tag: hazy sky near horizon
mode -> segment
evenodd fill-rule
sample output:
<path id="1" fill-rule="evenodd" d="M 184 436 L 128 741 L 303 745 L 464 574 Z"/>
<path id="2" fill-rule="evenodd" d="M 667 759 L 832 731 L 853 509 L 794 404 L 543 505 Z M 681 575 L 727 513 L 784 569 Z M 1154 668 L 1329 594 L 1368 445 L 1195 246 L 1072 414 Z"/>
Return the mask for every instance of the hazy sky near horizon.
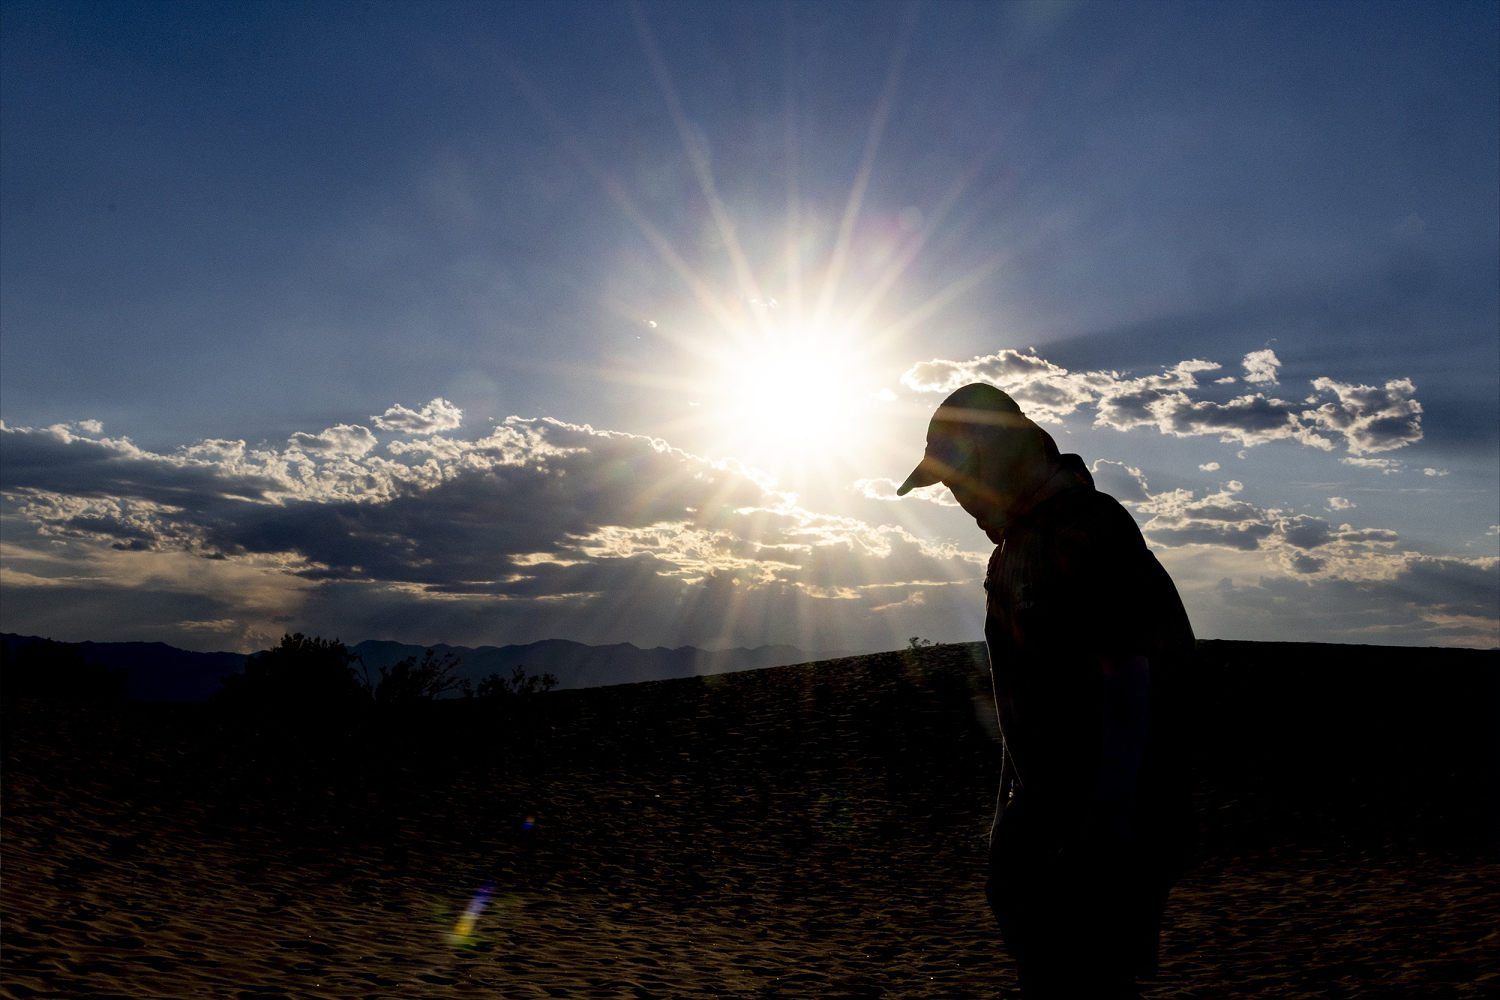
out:
<path id="1" fill-rule="evenodd" d="M 859 650 L 981 638 L 986 540 L 939 486 L 896 500 L 893 491 L 920 455 L 927 416 L 948 390 L 975 379 L 1004 387 L 1131 510 L 1180 587 L 1199 637 L 1492 647 L 1500 642 L 1500 10 L 1494 3 L 425 3 L 2 3 L 0 41 L 0 629 L 68 640 L 159 640 L 194 649 L 262 649 L 283 632 L 478 645 L 564 638 L 583 642 Z"/>

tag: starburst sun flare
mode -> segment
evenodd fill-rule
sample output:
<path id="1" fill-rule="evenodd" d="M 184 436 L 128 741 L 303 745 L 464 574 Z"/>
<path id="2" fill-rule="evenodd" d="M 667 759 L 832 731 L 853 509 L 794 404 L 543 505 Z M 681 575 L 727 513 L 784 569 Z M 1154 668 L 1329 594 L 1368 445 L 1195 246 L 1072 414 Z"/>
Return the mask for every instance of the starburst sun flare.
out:
<path id="1" fill-rule="evenodd" d="M 873 400 L 872 379 L 853 335 L 792 323 L 737 340 L 709 359 L 705 382 L 711 392 L 704 402 L 713 412 L 705 414 L 723 445 L 774 469 L 789 463 L 826 461 L 858 435 L 862 416 Z"/>

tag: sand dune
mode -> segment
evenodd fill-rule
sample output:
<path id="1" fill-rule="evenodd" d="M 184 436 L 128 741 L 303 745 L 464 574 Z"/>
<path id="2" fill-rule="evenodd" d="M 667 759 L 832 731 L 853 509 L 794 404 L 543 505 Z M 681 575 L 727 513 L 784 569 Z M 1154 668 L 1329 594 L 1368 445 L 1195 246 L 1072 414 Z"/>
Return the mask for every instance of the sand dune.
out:
<path id="1" fill-rule="evenodd" d="M 997 762 L 978 646 L 953 647 L 708 678 L 548 694 L 505 710 L 474 704 L 437 704 L 418 716 L 364 717 L 338 729 L 266 738 L 202 705 L 67 706 L 31 701 L 5 706 L 0 995 L 7 997 L 996 997 L 1014 985 L 979 889 Z M 1173 899 L 1156 997 L 1487 997 L 1500 987 L 1500 825 L 1495 778 L 1496 655 L 1336 648 L 1349 658 L 1312 673 L 1270 647 L 1205 643 L 1198 804 L 1204 846 Z"/>

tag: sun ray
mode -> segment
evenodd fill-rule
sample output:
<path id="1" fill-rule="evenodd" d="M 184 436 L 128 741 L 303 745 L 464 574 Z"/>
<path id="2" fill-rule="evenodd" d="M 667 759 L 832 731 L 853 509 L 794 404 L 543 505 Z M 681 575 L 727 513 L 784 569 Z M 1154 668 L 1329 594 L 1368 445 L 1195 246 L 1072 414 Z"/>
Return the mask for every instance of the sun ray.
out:
<path id="1" fill-rule="evenodd" d="M 595 179 L 617 205 L 638 228 L 661 258 L 690 288 L 698 302 L 718 321 L 728 328 L 734 325 L 733 312 L 676 250 L 667 236 L 651 222 L 626 191 L 624 184 L 591 153 L 575 129 L 567 123 L 525 73 L 510 60 L 502 60 L 508 74 L 536 110 L 559 135 L 570 152 Z"/>
<path id="2" fill-rule="evenodd" d="M 787 302 L 794 315 L 801 315 L 803 308 L 802 251 L 802 203 L 799 179 L 801 167 L 801 149 L 795 68 L 796 64 L 795 30 L 793 23 L 792 7 L 789 3 L 783 9 L 784 49 L 783 102 L 786 173 L 785 253 L 786 257 Z"/>
<path id="3" fill-rule="evenodd" d="M 847 200 L 833 252 L 817 307 L 812 316 L 816 326 L 829 322 L 853 240 L 854 228 L 860 214 L 869 182 L 874 170 L 875 158 L 895 101 L 902 69 L 910 47 L 910 42 L 916 23 L 915 7 L 907 9 L 896 44 L 893 48 L 882 89 L 874 110 L 858 169 Z"/>
<path id="4" fill-rule="evenodd" d="M 694 132 L 684 111 L 669 69 L 662 56 L 639 3 L 632 2 L 629 7 L 645 54 L 674 124 L 684 151 L 712 214 L 721 239 L 732 263 L 743 300 L 758 300 L 762 295 L 739 240 L 734 223 L 717 191 L 713 175 L 703 148 L 703 142 Z"/>
<path id="5" fill-rule="evenodd" d="M 881 321 L 880 308 L 988 166 L 1004 140 L 1002 129 L 940 189 L 938 200 L 881 264 L 874 281 L 851 297 L 845 285 L 861 252 L 859 245 L 883 139 L 896 109 L 917 20 L 917 7 L 906 8 L 896 31 L 837 226 L 822 245 L 808 229 L 799 170 L 802 142 L 796 70 L 797 39 L 792 11 L 785 13 L 784 142 L 787 161 L 784 210 L 771 278 L 752 256 L 719 186 L 706 149 L 689 116 L 667 58 L 641 5 L 628 7 L 642 53 L 711 217 L 732 274 L 733 292 L 726 293 L 633 198 L 620 176 L 589 150 L 585 140 L 517 69 L 510 74 L 580 163 L 645 238 L 658 257 L 682 280 L 698 310 L 679 310 L 663 324 L 651 323 L 649 337 L 666 351 L 658 363 L 569 365 L 575 376 L 637 386 L 653 401 L 652 432 L 709 459 L 738 459 L 769 484 L 818 480 L 831 489 L 840 475 L 856 478 L 855 455 L 866 461 L 883 449 L 870 440 L 878 417 L 877 389 L 890 387 L 894 374 L 882 358 L 899 349 L 908 336 L 998 269 L 1009 255 L 996 254 L 956 277 L 893 321 Z"/>
<path id="6" fill-rule="evenodd" d="M 1013 254 L 1008 251 L 989 254 L 966 272 L 956 277 L 908 312 L 885 328 L 887 336 L 894 338 L 900 337 L 929 320 L 942 309 L 999 269 Z"/>
<path id="7" fill-rule="evenodd" d="M 891 288 L 903 276 L 933 235 L 955 207 L 1002 145 L 1004 133 L 997 131 L 986 148 L 973 158 L 964 170 L 955 177 L 936 204 L 923 220 L 921 228 L 871 286 L 851 315 L 851 321 L 857 325 L 865 325 Z"/>

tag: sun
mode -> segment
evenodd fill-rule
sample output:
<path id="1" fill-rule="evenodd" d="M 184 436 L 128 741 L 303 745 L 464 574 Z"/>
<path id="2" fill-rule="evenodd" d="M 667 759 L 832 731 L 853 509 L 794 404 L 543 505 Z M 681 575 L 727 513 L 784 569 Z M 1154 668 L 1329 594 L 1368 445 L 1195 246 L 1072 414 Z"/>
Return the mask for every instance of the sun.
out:
<path id="1" fill-rule="evenodd" d="M 793 323 L 758 326 L 711 354 L 705 385 L 710 388 L 701 401 L 720 445 L 731 454 L 773 473 L 834 459 L 856 439 L 873 398 L 874 382 L 857 332 Z"/>
<path id="2" fill-rule="evenodd" d="M 741 358 L 723 378 L 731 397 L 724 402 L 735 419 L 743 422 L 746 436 L 779 453 L 812 453 L 842 440 L 851 431 L 859 404 L 858 394 L 849 370 L 852 361 L 823 341 L 777 343 Z"/>

